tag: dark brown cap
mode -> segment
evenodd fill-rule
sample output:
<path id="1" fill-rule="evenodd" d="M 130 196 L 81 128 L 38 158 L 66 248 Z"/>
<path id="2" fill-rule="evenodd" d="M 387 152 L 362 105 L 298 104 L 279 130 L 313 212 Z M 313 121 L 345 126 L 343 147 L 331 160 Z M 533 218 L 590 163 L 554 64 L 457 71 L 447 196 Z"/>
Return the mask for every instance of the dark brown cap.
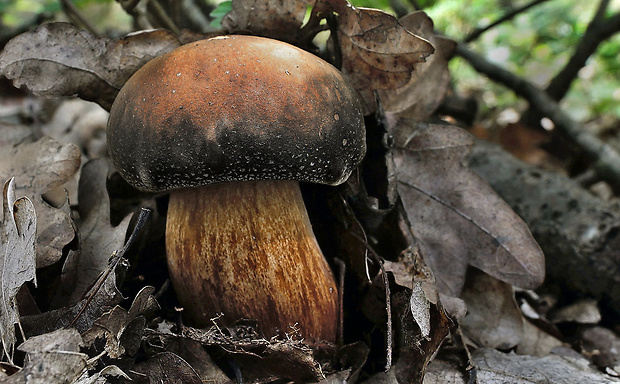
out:
<path id="1" fill-rule="evenodd" d="M 336 185 L 345 181 L 364 156 L 366 148 L 362 108 L 356 92 L 345 80 L 337 69 L 316 56 L 284 42 L 252 36 L 224 36 L 187 44 L 149 62 L 133 75 L 119 93 L 112 107 L 107 132 L 109 151 L 118 170 L 125 179 L 139 189 L 154 192 L 228 181 L 283 179 Z"/>

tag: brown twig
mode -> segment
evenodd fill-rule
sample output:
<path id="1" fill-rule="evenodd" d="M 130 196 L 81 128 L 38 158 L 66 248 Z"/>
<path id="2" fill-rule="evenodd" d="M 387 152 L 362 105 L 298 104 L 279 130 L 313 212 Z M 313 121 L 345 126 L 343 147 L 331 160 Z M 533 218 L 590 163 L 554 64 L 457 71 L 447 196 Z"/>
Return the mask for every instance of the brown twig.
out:
<path id="1" fill-rule="evenodd" d="M 364 245 L 375 262 L 379 265 L 385 290 L 386 300 L 386 313 L 387 317 L 386 328 L 387 326 L 386 335 L 386 341 L 387 345 L 386 350 L 386 363 L 385 370 L 386 372 L 390 370 L 392 365 L 393 347 L 394 340 L 393 337 L 393 328 L 391 304 L 391 291 L 389 287 L 389 279 L 383 262 L 383 258 L 377 253 L 371 247 L 366 240 L 354 233 L 350 234 Z"/>
<path id="2" fill-rule="evenodd" d="M 100 275 L 86 300 L 67 328 L 73 327 L 77 321 L 95 297 L 96 294 L 106 281 L 110 273 L 114 272 L 119 263 L 123 260 L 124 255 L 128 249 L 135 241 L 138 234 L 146 222 L 150 215 L 151 209 L 142 208 L 139 215 L 135 226 L 129 238 L 121 250 L 113 252 L 110 258 L 109 264 L 105 271 Z"/>
<path id="3" fill-rule="evenodd" d="M 61 0 L 61 6 L 66 15 L 76 24 L 81 24 L 85 28 L 91 33 L 96 36 L 100 36 L 97 32 L 95 27 L 83 16 L 79 10 L 73 3 L 71 0 Z"/>
<path id="4" fill-rule="evenodd" d="M 178 36 L 180 34 L 180 30 L 176 24 L 172 19 L 167 13 L 158 0 L 150 0 L 147 4 L 147 8 L 150 13 L 159 21 L 164 28 L 168 29 Z"/>
<path id="5" fill-rule="evenodd" d="M 346 265 L 343 260 L 336 258 L 333 260 L 338 268 L 338 283 L 339 285 L 338 290 L 339 312 L 338 334 L 337 337 L 337 344 L 339 348 L 343 346 L 344 342 L 344 285 L 346 270 Z"/>

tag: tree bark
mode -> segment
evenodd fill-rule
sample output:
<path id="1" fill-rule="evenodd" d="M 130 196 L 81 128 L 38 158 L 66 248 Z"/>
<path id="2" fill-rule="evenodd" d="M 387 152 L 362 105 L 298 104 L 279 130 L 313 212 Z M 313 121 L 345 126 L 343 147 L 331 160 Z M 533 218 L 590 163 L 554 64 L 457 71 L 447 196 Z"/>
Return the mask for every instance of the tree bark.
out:
<path id="1" fill-rule="evenodd" d="M 497 146 L 484 142 L 479 142 L 475 147 L 470 157 L 470 167 L 490 184 L 498 193 L 525 221 L 545 253 L 547 273 L 547 283 L 553 283 L 578 296 L 588 296 L 601 299 L 605 306 L 620 314 L 620 201 L 606 202 L 596 197 L 583 188 L 576 182 L 562 175 L 537 168 L 521 162 Z"/>

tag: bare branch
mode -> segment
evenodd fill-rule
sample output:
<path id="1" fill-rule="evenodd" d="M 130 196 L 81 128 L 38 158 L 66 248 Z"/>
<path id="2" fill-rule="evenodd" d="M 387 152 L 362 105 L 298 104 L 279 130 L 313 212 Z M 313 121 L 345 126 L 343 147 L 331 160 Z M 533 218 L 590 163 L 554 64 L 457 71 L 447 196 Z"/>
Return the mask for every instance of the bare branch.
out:
<path id="1" fill-rule="evenodd" d="M 578 75 L 579 70 L 584 67 L 588 58 L 595 53 L 601 43 L 610 38 L 611 36 L 620 31 L 620 12 L 611 17 L 605 18 L 605 10 L 609 0 L 602 0 L 594 18 L 590 22 L 583 36 L 580 40 L 571 58 L 561 71 L 553 78 L 546 90 L 549 96 L 557 101 L 561 100 L 567 93 L 573 81 Z"/>
<path id="2" fill-rule="evenodd" d="M 468 35 L 464 38 L 463 42 L 468 43 L 476 39 L 481 35 L 489 30 L 502 23 L 506 21 L 510 20 L 516 16 L 532 7 L 545 2 L 549 0 L 534 0 L 522 6 L 514 9 L 504 15 L 495 21 L 491 23 L 484 27 L 478 28 L 473 31 Z"/>
<path id="3" fill-rule="evenodd" d="M 526 80 L 486 60 L 482 57 L 460 44 L 456 48 L 456 53 L 471 64 L 476 71 L 485 75 L 491 79 L 506 86 L 525 99 L 532 105 L 536 105 L 543 114 L 553 121 L 558 129 L 581 148 L 594 162 L 594 168 L 600 176 L 604 178 L 616 187 L 620 186 L 620 154 L 611 146 L 585 131 L 581 125 L 561 110 L 557 102 L 550 97 L 547 93 Z"/>

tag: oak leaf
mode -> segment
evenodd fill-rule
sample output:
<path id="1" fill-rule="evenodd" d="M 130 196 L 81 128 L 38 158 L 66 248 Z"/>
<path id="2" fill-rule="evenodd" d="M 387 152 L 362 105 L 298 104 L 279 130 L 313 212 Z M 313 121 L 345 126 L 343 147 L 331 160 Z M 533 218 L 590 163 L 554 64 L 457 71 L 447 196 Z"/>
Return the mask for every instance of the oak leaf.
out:
<path id="1" fill-rule="evenodd" d="M 37 268 L 49 266 L 60 259 L 63 247 L 71 241 L 75 235 L 68 202 L 59 208 L 53 207 L 43 200 L 42 195 L 46 192 L 63 185 L 76 173 L 80 165 L 80 151 L 74 144 L 62 144 L 48 137 L 44 137 L 34 142 L 27 140 L 7 145 L 0 146 L 0 158 L 5 160 L 0 165 L 0 179 L 6 179 L 15 175 L 15 190 L 17 194 L 29 197 L 34 204 L 37 215 Z"/>
<path id="2" fill-rule="evenodd" d="M 436 125 L 428 125 L 398 136 L 399 141 L 391 151 L 395 167 L 398 193 L 402 201 L 412 229 L 435 276 L 440 293 L 458 297 L 464 285 L 467 268 L 473 266 L 500 280 L 522 288 L 534 288 L 541 284 L 544 278 L 544 255 L 526 225 L 498 195 L 479 177 L 463 165 L 463 160 L 473 144 L 473 140 L 468 133 L 456 127 Z M 401 131 L 407 130 L 401 125 Z"/>
<path id="3" fill-rule="evenodd" d="M 36 216 L 32 202 L 26 196 L 16 199 L 14 178 L 5 183 L 3 188 L 2 221 L 0 227 L 0 283 L 2 298 L 0 302 L 0 336 L 3 352 L 11 361 L 14 344 L 16 340 L 14 325 L 19 322 L 19 314 L 16 298 L 18 291 L 25 282 L 32 281 L 36 284 L 36 255 L 35 250 Z"/>
<path id="4" fill-rule="evenodd" d="M 135 33 L 120 39 L 112 39 L 105 37 L 97 37 L 68 23 L 57 22 L 43 24 L 33 30 L 17 36 L 7 43 L 0 55 L 0 74 L 12 80 L 17 87 L 24 85 L 36 95 L 47 96 L 69 96 L 76 95 L 85 100 L 96 102 L 108 110 L 121 87 L 132 74 L 148 61 L 179 46 L 180 42 L 171 32 L 163 30 L 154 30 Z"/>

